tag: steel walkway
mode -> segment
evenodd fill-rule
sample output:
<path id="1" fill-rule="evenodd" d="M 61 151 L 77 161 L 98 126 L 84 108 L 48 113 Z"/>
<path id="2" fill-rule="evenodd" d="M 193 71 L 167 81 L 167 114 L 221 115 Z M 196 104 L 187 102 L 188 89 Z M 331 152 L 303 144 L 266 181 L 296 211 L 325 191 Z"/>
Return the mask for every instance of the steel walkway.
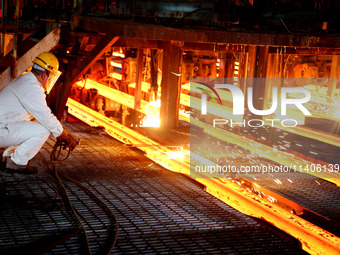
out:
<path id="1" fill-rule="evenodd" d="M 202 186 L 183 175 L 171 172 L 155 164 L 136 149 L 129 148 L 109 137 L 98 129 L 91 128 L 83 124 L 66 124 L 69 131 L 78 138 L 82 138 L 82 146 L 75 149 L 68 160 L 57 165 L 59 171 L 77 180 L 91 191 L 111 209 L 119 220 L 119 231 L 117 243 L 112 254 L 273 254 L 303 254 L 298 242 L 279 230 L 263 222 L 240 213 L 203 190 Z M 54 183 L 46 172 L 50 152 L 53 141 L 49 140 L 32 163 L 40 168 L 38 175 L 22 175 L 0 172 L 1 189 L 0 223 L 0 253 L 10 253 L 14 251 L 43 251 L 47 254 L 78 254 L 84 252 L 84 240 L 81 234 L 79 225 L 70 212 L 64 208 L 60 210 L 53 210 L 59 205 L 55 200 Z M 72 182 L 64 180 L 65 187 L 72 203 L 86 229 L 92 254 L 100 254 L 115 230 L 115 226 L 110 222 L 107 211 L 99 206 L 94 199 Z"/>

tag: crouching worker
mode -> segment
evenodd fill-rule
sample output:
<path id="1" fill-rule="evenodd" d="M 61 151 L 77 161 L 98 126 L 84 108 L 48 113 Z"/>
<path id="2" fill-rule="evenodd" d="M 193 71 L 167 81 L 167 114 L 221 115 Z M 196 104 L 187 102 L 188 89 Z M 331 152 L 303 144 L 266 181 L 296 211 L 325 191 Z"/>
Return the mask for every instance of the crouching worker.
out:
<path id="1" fill-rule="evenodd" d="M 51 53 L 46 52 L 39 55 L 34 59 L 33 63 L 32 70 L 13 81 L 0 91 L 0 147 L 7 147 L 2 156 L 2 164 L 8 169 L 23 173 L 34 173 L 38 169 L 27 164 L 39 151 L 45 142 L 51 134 L 55 137 L 64 141 L 68 147 L 76 147 L 76 142 L 75 138 L 68 134 L 56 117 L 52 113 L 46 102 L 46 96 L 50 91 L 61 73 L 58 71 L 59 65 L 58 59 Z M 34 117 L 35 121 L 31 121 Z"/>

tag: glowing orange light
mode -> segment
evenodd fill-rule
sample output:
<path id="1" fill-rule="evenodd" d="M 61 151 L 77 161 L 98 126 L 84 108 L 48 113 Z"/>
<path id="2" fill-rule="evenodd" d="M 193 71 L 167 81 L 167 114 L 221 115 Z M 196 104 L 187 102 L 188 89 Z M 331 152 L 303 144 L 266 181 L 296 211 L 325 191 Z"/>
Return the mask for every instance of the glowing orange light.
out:
<path id="1" fill-rule="evenodd" d="M 117 79 L 118 80 L 122 80 L 122 74 L 116 73 L 114 72 L 110 74 L 111 77 Z"/>
<path id="2" fill-rule="evenodd" d="M 148 104 L 146 108 L 146 112 L 147 116 L 144 117 L 140 126 L 145 127 L 160 127 L 160 118 L 155 116 L 149 115 L 149 110 L 148 112 L 149 107 L 156 108 L 160 108 L 160 100 L 156 100 L 158 101 L 153 101 Z"/>
<path id="3" fill-rule="evenodd" d="M 176 159 L 183 160 L 185 157 L 185 153 L 182 147 L 179 148 L 173 151 L 170 151 L 168 154 L 168 159 Z"/>
<path id="4" fill-rule="evenodd" d="M 224 178 L 223 179 L 211 176 L 207 176 L 203 173 L 195 173 L 202 176 L 195 179 L 206 186 L 206 191 L 238 210 L 248 215 L 264 219 L 280 229 L 286 232 L 301 241 L 302 247 L 303 249 L 311 254 L 336 254 L 340 247 L 340 238 L 330 233 L 295 215 L 272 203 L 275 198 L 268 196 L 268 200 L 251 193 L 239 182 L 236 183 L 231 180 Z M 202 166 L 206 165 L 208 166 L 215 165 L 214 163 L 190 151 L 190 157 L 197 161 L 197 164 Z"/>
<path id="5" fill-rule="evenodd" d="M 297 157 L 292 157 L 292 155 L 278 149 L 250 140 L 246 140 L 242 137 L 222 129 L 216 128 L 206 123 L 190 118 L 188 114 L 181 110 L 179 114 L 180 119 L 197 126 L 203 127 L 205 132 L 223 141 L 237 145 L 248 150 L 253 151 L 258 155 L 272 160 L 280 164 L 288 166 L 292 165 L 310 165 L 313 163 Z M 88 79 L 85 84 L 86 88 L 96 88 L 98 93 L 130 108 L 134 108 L 134 96 L 129 95 L 120 91 L 111 88 Z M 233 116 L 231 108 L 225 107 L 209 102 L 207 103 L 208 112 L 213 112 L 226 119 L 232 119 L 238 122 L 241 122 L 243 118 L 240 114 L 237 119 Z M 158 123 L 159 115 L 159 108 L 154 106 L 148 102 L 141 100 L 141 107 L 139 111 L 149 116 L 150 120 L 146 120 L 149 124 L 145 123 L 145 125 L 152 126 L 152 123 Z M 201 105 L 201 100 L 182 93 L 180 103 L 183 105 L 196 109 L 200 109 Z M 329 173 L 307 172 L 317 177 L 326 179 L 340 186 L 340 180 L 337 173 Z M 318 134 L 319 140 L 323 140 L 336 145 L 340 144 L 337 137 L 327 134 Z M 296 127 L 294 129 L 290 128 L 289 132 L 301 133 L 310 136 L 315 136 L 315 131 L 311 130 L 308 134 L 308 129 Z M 78 81 L 77 85 L 83 88 L 84 84 Z"/>
<path id="6" fill-rule="evenodd" d="M 125 58 L 125 54 L 123 53 L 118 52 L 114 52 L 113 51 L 112 56 L 118 57 Z"/>
<path id="7" fill-rule="evenodd" d="M 119 68 L 122 68 L 122 64 L 114 61 L 112 61 L 110 62 L 112 66 Z"/>
<path id="8" fill-rule="evenodd" d="M 89 79 L 86 79 L 88 80 L 82 82 L 80 81 L 76 83 L 75 84 L 80 87 L 84 87 L 84 85 L 86 89 L 90 89 L 92 88 L 97 89 L 99 94 L 112 100 L 116 102 L 124 105 L 130 108 L 134 108 L 134 96 L 125 93 L 94 81 Z M 138 111 L 144 114 L 147 114 L 155 117 L 159 117 L 159 109 L 157 109 L 144 100 L 141 100 L 140 109 L 139 107 Z"/>
<path id="9" fill-rule="evenodd" d="M 172 148 L 170 148 L 161 145 L 148 138 L 109 118 L 81 104 L 70 98 L 69 97 L 67 104 L 69 113 L 88 124 L 95 127 L 100 126 L 105 128 L 105 130 L 109 135 L 126 144 L 137 147 L 141 150 L 145 152 L 147 157 L 166 168 L 170 170 L 189 175 L 190 168 L 187 160 L 183 160 L 183 157 L 178 158 L 179 156 L 178 152 L 173 152 Z M 182 150 L 185 156 L 190 154 Z"/>
<path id="10" fill-rule="evenodd" d="M 150 83 L 142 81 L 142 91 L 145 92 L 150 92 L 150 85 L 151 87 Z M 135 88 L 136 84 L 134 83 L 130 83 L 128 86 L 132 88 Z M 160 91 L 160 88 L 157 90 Z"/>
<path id="11" fill-rule="evenodd" d="M 333 235 L 293 214 L 292 214 L 262 198 L 250 193 L 244 187 L 225 179 L 207 178 L 203 174 L 201 178 L 195 179 L 206 186 L 206 191 L 246 214 L 265 219 L 279 228 L 300 240 L 304 249 L 312 254 L 335 254 L 339 251 L 340 245 L 340 238 Z M 183 158 L 183 154 L 162 146 L 138 133 L 126 127 L 69 98 L 67 104 L 69 113 L 92 126 L 103 126 L 108 134 L 128 145 L 137 145 L 141 150 L 146 152 L 146 156 L 168 169 L 189 175 L 190 173 L 190 165 Z M 202 162 L 209 163 L 206 159 L 202 159 Z M 184 153 L 184 157 L 188 152 Z M 161 155 L 167 155 L 166 157 Z"/>

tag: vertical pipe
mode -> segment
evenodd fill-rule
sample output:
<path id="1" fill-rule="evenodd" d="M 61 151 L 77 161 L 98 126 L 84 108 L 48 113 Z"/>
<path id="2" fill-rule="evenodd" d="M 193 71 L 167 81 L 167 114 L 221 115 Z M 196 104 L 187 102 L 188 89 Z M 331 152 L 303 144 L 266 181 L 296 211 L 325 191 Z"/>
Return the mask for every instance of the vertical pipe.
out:
<path id="1" fill-rule="evenodd" d="M 16 0 L 15 20 L 15 32 L 14 39 L 13 56 L 14 62 L 12 70 L 12 77 L 15 78 L 17 74 L 16 73 L 17 52 L 18 36 L 19 18 L 19 0 Z"/>
<path id="2" fill-rule="evenodd" d="M 136 110 L 140 109 L 141 98 L 142 94 L 142 89 L 141 91 L 143 72 L 143 49 L 139 48 L 137 51 L 137 62 L 136 75 L 136 79 L 135 83 L 136 83 L 135 89 L 135 93 L 134 108 Z"/>

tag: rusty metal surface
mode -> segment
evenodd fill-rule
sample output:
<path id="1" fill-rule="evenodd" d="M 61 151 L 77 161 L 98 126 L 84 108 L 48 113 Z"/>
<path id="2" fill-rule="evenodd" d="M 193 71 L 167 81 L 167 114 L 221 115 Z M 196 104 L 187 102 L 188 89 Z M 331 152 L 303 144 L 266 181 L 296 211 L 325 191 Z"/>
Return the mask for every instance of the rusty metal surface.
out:
<path id="1" fill-rule="evenodd" d="M 154 40 L 161 40 L 191 42 L 220 43 L 229 43 L 253 45 L 289 46 L 298 47 L 323 47 L 340 48 L 340 41 L 339 37 L 298 35 L 254 33 L 224 31 L 212 30 L 186 29 L 173 28 L 161 26 L 144 24 L 111 19 L 88 17 L 74 16 L 72 22 L 75 29 L 82 29 L 124 37 L 135 38 L 144 38 Z"/>

